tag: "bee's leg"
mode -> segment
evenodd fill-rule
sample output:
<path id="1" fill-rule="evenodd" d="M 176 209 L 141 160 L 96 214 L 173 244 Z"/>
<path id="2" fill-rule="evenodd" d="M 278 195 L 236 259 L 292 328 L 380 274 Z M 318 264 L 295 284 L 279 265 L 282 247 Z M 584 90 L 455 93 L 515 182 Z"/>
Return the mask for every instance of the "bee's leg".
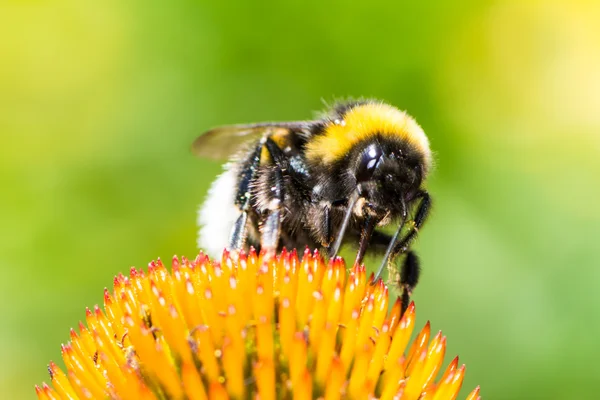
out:
<path id="1" fill-rule="evenodd" d="M 402 265 L 400 272 L 400 278 L 399 282 L 402 293 L 401 296 L 401 312 L 404 313 L 408 306 L 413 289 L 416 287 L 420 276 L 420 269 L 419 260 L 414 251 L 408 251 Z"/>
<path id="2" fill-rule="evenodd" d="M 420 271 L 419 262 L 418 258 L 414 252 L 408 250 L 411 243 L 418 233 L 419 230 L 424 223 L 429 213 L 431 205 L 431 200 L 429 194 L 422 190 L 417 197 L 421 199 L 413 222 L 413 226 L 405 237 L 396 243 L 406 219 L 406 213 L 404 213 L 402 223 L 391 240 L 383 260 L 376 275 L 376 279 L 382 271 L 384 266 L 389 264 L 400 253 L 408 252 L 401 268 L 399 281 L 402 291 L 401 300 L 402 298 L 402 313 L 407 309 L 412 291 L 418 282 Z"/>
<path id="3" fill-rule="evenodd" d="M 392 255 L 395 248 L 395 245 L 399 238 L 402 230 L 406 222 L 407 218 L 407 212 L 406 205 L 404 199 L 400 199 L 402 208 L 402 212 L 401 216 L 402 220 L 396 231 L 388 243 L 386 251 L 384 256 L 379 267 L 374 276 L 373 283 L 377 282 L 382 273 L 385 266 L 388 266 L 388 264 L 392 258 Z"/>
<path id="4" fill-rule="evenodd" d="M 416 198 L 422 198 L 413 221 L 413 225 L 407 235 L 396 244 L 392 253 L 392 258 L 398 254 L 407 252 L 412 242 L 417 235 L 420 228 L 421 228 L 429 214 L 431 206 L 431 199 L 429 194 L 425 191 L 420 191 Z"/>
<path id="5" fill-rule="evenodd" d="M 241 213 L 234 224 L 230 236 L 228 249 L 233 250 L 240 250 L 244 248 L 246 239 L 248 214 L 251 205 L 250 200 L 250 185 L 254 180 L 261 162 L 261 155 L 264 144 L 264 141 L 261 141 L 249 158 L 243 167 L 242 173 L 239 178 L 239 183 L 236 195 L 235 202 L 240 209 Z"/>
<path id="6" fill-rule="evenodd" d="M 278 246 L 281 228 L 281 214 L 284 190 L 283 187 L 283 177 L 280 169 L 276 168 L 273 173 L 274 183 L 271 189 L 271 199 L 267 205 L 267 213 L 261 227 L 261 250 L 265 251 L 267 255 L 271 256 L 275 254 Z"/>
<path id="7" fill-rule="evenodd" d="M 412 293 L 418 282 L 420 275 L 420 265 L 419 260 L 414 251 L 410 250 L 407 253 L 403 261 L 399 273 L 400 271 L 398 282 L 401 292 L 400 299 L 401 297 L 402 315 L 409 304 Z M 392 236 L 380 231 L 374 231 L 370 242 L 370 246 L 375 252 L 382 251 L 388 246 L 392 239 Z"/>
<path id="8" fill-rule="evenodd" d="M 358 251 L 355 260 L 355 265 L 360 265 L 362 262 L 367 249 L 371 241 L 371 238 L 374 232 L 375 227 L 380 220 L 371 215 L 367 213 L 365 220 L 363 229 L 361 230 L 361 234 Z"/>
<path id="9" fill-rule="evenodd" d="M 271 175 L 269 181 L 271 185 L 268 194 L 266 205 L 266 216 L 262 222 L 261 227 L 261 250 L 264 250 L 268 256 L 274 255 L 277 250 L 281 232 L 281 226 L 282 212 L 284 197 L 284 186 L 283 173 L 285 156 L 280 148 L 271 139 L 267 139 L 265 146 L 274 167 L 270 171 Z"/>
<path id="10" fill-rule="evenodd" d="M 419 230 L 424 223 L 429 213 L 431 205 L 431 199 L 429 195 L 426 191 L 420 191 L 416 197 L 421 199 L 411 228 L 406 236 L 399 241 L 399 237 L 407 217 L 404 202 L 403 205 L 404 210 L 403 213 L 402 222 L 390 242 L 387 250 L 380 266 L 376 274 L 376 279 L 379 277 L 384 267 L 400 253 L 408 251 L 410 245 L 418 233 Z"/>
<path id="11" fill-rule="evenodd" d="M 319 212 L 315 218 L 316 220 L 320 221 L 320 225 L 317 225 L 316 236 L 318 237 L 318 241 L 325 250 L 329 252 L 331 246 L 334 239 L 332 228 L 332 209 L 346 203 L 348 200 L 337 200 L 332 202 L 324 201 L 319 205 Z"/>
<path id="12" fill-rule="evenodd" d="M 369 250 L 377 254 L 385 252 L 389 244 L 392 239 L 392 236 L 384 232 L 378 231 L 379 230 L 374 230 L 371 237 L 369 244 Z"/>
<path id="13" fill-rule="evenodd" d="M 322 201 L 317 204 L 311 205 L 306 212 L 306 219 L 313 222 L 309 225 L 312 227 L 312 234 L 316 243 L 325 250 L 328 250 L 333 240 L 331 222 L 332 204 L 327 201 Z"/>
<path id="14" fill-rule="evenodd" d="M 246 226 L 248 217 L 248 213 L 244 210 L 236 220 L 231 232 L 228 249 L 233 250 L 241 250 L 245 244 L 246 234 Z"/>
<path id="15" fill-rule="evenodd" d="M 353 213 L 354 208 L 356 204 L 360 197 L 359 191 L 357 190 L 352 193 L 352 194 L 348 200 L 346 209 L 343 220 L 337 235 L 336 239 L 333 245 L 329 247 L 329 258 L 331 259 L 336 257 L 341 246 L 346 230 L 348 226 Z"/>
<path id="16" fill-rule="evenodd" d="M 322 229 L 321 227 L 322 232 L 325 239 L 323 243 L 322 243 L 325 247 L 329 247 L 331 243 L 332 239 L 331 224 L 331 204 L 327 203 L 323 208 Z"/>

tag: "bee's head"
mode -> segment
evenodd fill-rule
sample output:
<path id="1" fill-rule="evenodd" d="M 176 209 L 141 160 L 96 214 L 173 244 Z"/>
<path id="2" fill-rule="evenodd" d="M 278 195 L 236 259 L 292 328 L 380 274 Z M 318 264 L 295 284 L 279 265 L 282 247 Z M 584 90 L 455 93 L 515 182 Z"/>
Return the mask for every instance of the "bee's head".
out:
<path id="1" fill-rule="evenodd" d="M 423 158 L 416 150 L 403 142 L 386 140 L 369 140 L 357 149 L 350 164 L 350 168 L 356 180 L 356 184 L 360 195 L 364 200 L 364 205 L 377 214 L 382 218 L 391 213 L 390 217 L 397 216 L 402 208 L 402 199 L 406 203 L 413 199 L 420 187 L 424 177 Z"/>

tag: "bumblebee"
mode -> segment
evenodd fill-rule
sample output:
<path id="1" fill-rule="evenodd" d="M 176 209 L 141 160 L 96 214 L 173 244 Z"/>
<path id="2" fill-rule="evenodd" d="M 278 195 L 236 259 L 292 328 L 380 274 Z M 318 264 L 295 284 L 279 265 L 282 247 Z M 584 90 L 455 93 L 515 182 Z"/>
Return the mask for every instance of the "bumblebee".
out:
<path id="1" fill-rule="evenodd" d="M 307 246 L 326 250 L 330 257 L 335 257 L 343 243 L 358 243 L 355 263 L 361 263 L 367 251 L 385 252 L 374 281 L 378 279 L 386 265 L 392 268 L 394 259 L 401 254 L 405 254 L 399 277 L 403 303 L 406 308 L 412 290 L 417 283 L 420 270 L 417 256 L 409 248 L 428 216 L 432 199 L 422 185 L 433 163 L 427 136 L 412 117 L 392 106 L 372 99 L 338 103 L 316 120 L 291 122 L 273 122 L 217 127 L 198 137 L 193 144 L 193 150 L 198 156 L 216 159 L 230 159 L 223 172 L 212 185 L 206 200 L 199 213 L 199 246 L 211 254 L 220 254 L 224 247 L 234 250 L 248 249 L 249 245 L 272 254 L 283 247 L 292 248 Z M 395 223 L 395 232 L 392 236 L 379 229 Z"/>

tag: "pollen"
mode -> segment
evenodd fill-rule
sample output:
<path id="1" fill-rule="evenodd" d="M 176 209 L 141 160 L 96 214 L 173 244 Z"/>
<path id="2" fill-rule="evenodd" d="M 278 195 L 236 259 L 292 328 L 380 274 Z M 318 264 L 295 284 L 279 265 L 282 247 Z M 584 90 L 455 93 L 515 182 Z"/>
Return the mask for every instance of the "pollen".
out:
<path id="1" fill-rule="evenodd" d="M 132 268 L 128 276 L 117 275 L 112 292 L 105 289 L 103 310 L 97 306 L 85 313 L 86 324 L 80 323 L 78 331 L 71 330 L 69 342 L 61 347 L 65 369 L 51 361 L 48 367 L 51 383 L 34 387 L 39 399 L 218 399 L 241 398 L 279 399 L 284 398 L 313 399 L 373 398 L 390 399 L 456 399 L 464 378 L 465 366 L 458 367 L 458 357 L 453 360 L 438 380 L 446 350 L 446 337 L 439 333 L 432 335 L 429 322 L 410 344 L 410 338 L 415 328 L 415 306 L 413 302 L 402 316 L 399 300 L 390 304 L 388 289 L 380 279 L 374 286 L 363 265 L 347 269 L 341 257 L 325 263 L 319 254 L 307 249 L 301 257 L 294 251 L 284 251 L 272 258 L 253 252 L 235 256 L 225 251 L 220 261 L 213 261 L 201 253 L 193 260 L 174 258 L 170 271 L 159 261 L 150 263 L 146 271 Z M 468 395 L 469 400 L 479 399 L 479 387 Z"/>

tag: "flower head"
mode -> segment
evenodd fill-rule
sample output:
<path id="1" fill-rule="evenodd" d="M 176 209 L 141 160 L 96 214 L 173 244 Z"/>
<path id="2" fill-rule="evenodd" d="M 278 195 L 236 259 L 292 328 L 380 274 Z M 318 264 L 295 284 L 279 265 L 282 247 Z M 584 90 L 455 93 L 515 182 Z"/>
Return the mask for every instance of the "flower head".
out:
<path id="1" fill-rule="evenodd" d="M 116 276 L 112 293 L 105 289 L 103 312 L 98 306 L 86 312 L 86 325 L 80 323 L 79 334 L 71 329 L 71 341 L 61 347 L 66 373 L 51 361 L 49 368 L 52 385 L 35 386 L 39 399 L 83 398 L 142 399 L 216 399 L 257 397 L 264 400 L 279 398 L 309 399 L 314 398 L 455 399 L 462 383 L 466 366 L 458 367 L 458 358 L 452 361 L 439 380 L 434 381 L 441 368 L 445 352 L 446 338 L 440 333 L 432 337 L 428 322 L 409 346 L 409 340 L 415 324 L 415 308 L 412 302 L 403 316 L 397 300 L 389 310 L 388 288 L 380 280 L 373 286 L 363 266 L 355 266 L 348 271 L 341 257 L 325 264 L 317 252 L 306 250 L 300 260 L 295 251 L 284 251 L 275 258 L 266 260 L 252 251 L 234 258 L 225 252 L 220 263 L 213 262 L 201 253 L 193 261 L 174 258 L 171 273 L 160 261 L 150 263 L 147 273 L 132 267 L 129 277 Z M 471 400 L 478 398 L 478 387 L 467 397 Z"/>

